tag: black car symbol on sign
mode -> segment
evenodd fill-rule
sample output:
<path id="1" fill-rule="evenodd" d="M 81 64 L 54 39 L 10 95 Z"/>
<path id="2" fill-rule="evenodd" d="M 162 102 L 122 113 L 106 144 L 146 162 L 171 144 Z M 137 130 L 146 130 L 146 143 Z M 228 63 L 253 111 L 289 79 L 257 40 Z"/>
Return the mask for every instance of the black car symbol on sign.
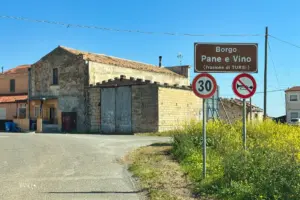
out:
<path id="1" fill-rule="evenodd" d="M 246 88 L 242 85 L 237 84 L 237 89 L 244 90 L 246 90 Z M 248 88 L 252 90 L 253 88 L 253 86 L 248 86 Z"/>

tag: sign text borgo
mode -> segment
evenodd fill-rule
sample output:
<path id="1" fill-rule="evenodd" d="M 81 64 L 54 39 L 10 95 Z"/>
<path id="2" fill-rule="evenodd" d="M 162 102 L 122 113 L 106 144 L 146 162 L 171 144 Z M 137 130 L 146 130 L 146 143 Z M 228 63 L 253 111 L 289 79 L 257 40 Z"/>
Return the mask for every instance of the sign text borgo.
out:
<path id="1" fill-rule="evenodd" d="M 195 72 L 212 72 L 210 73 L 217 72 L 251 72 L 256 73 L 258 72 L 257 61 L 257 50 L 258 46 L 257 44 L 249 43 L 244 44 L 238 43 L 225 43 L 217 44 L 199 43 L 195 43 Z"/>

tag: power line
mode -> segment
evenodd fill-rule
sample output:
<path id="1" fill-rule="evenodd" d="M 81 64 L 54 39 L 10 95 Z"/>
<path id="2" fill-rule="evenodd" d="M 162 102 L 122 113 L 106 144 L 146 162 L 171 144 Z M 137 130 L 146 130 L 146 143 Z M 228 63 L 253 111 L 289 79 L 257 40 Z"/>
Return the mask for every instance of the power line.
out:
<path id="1" fill-rule="evenodd" d="M 186 36 L 197 37 L 210 36 L 215 37 L 219 36 L 224 37 L 237 37 L 264 36 L 260 34 L 200 34 L 182 33 L 162 32 L 147 31 L 133 30 L 117 29 L 104 27 L 85 25 L 73 24 L 62 22 L 51 21 L 45 20 L 32 19 L 21 17 L 12 16 L 4 15 L 0 15 L 0 18 L 6 19 L 10 19 L 22 21 L 26 21 L 38 23 L 42 23 L 55 25 L 64 26 L 68 28 L 73 27 L 77 28 L 96 29 L 104 31 L 124 32 L 134 33 L 149 34 L 158 34 L 176 36 Z"/>
<path id="2" fill-rule="evenodd" d="M 283 40 L 277 37 L 270 35 L 268 36 L 271 37 L 275 39 L 284 43 L 288 44 L 297 48 L 300 48 L 300 46 L 293 43 L 289 42 L 285 40 Z"/>
<path id="3" fill-rule="evenodd" d="M 271 58 L 272 64 L 275 74 L 276 80 L 277 80 L 278 88 L 280 87 L 280 83 L 278 77 L 277 72 L 273 58 L 272 53 L 270 57 Z M 271 47 L 269 41 L 268 43 L 268 47 L 270 51 L 271 54 L 272 52 Z"/>
<path id="4" fill-rule="evenodd" d="M 267 93 L 280 92 L 287 90 L 285 89 L 277 89 L 275 90 L 271 90 L 267 91 Z M 261 94 L 265 93 L 262 91 L 258 91 L 260 92 L 255 92 L 255 94 Z M 234 94 L 223 94 L 226 96 L 232 95 Z"/>

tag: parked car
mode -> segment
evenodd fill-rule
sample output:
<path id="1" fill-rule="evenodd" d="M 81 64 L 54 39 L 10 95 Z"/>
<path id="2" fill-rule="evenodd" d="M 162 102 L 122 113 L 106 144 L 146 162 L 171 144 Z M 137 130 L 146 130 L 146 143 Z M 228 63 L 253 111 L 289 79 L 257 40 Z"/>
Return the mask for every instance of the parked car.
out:
<path id="1" fill-rule="evenodd" d="M 294 125 L 298 125 L 299 127 L 300 123 L 300 118 L 295 118 L 291 119 L 291 124 Z"/>

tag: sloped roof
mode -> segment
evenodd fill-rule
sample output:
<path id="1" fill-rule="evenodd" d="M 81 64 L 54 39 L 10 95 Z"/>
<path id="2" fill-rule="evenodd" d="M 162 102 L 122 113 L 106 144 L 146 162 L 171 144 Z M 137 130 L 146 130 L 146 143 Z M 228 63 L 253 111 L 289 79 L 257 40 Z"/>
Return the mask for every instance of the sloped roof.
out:
<path id="1" fill-rule="evenodd" d="M 27 100 L 28 96 L 26 95 L 8 95 L 6 96 L 0 96 L 0 103 L 12 103 L 18 101 L 22 101 Z"/>
<path id="2" fill-rule="evenodd" d="M 234 98 L 228 99 L 230 98 L 222 98 L 222 100 L 229 101 L 227 102 L 233 103 L 237 105 L 242 107 L 243 105 L 243 101 L 239 99 Z M 264 110 L 262 109 L 257 106 L 253 104 L 251 104 L 252 110 L 253 111 L 257 112 L 261 112 Z M 250 107 L 250 102 L 248 101 L 246 101 L 246 105 L 249 110 Z"/>
<path id="3" fill-rule="evenodd" d="M 289 88 L 286 90 L 285 91 L 285 92 L 296 91 L 300 91 L 300 86 L 293 86 L 295 87 Z"/>
<path id="4" fill-rule="evenodd" d="M 84 59 L 87 60 L 94 62 L 111 65 L 117 66 L 134 69 L 145 71 L 160 73 L 167 74 L 180 77 L 185 77 L 165 68 L 153 65 L 125 59 L 109 56 L 101 54 L 92 53 L 74 49 L 68 47 L 60 46 L 59 47 L 73 54 L 77 55 L 82 54 Z"/>
<path id="5" fill-rule="evenodd" d="M 14 68 L 8 70 L 3 73 L 4 74 L 11 74 L 26 73 L 28 71 L 28 67 L 29 69 L 31 65 L 22 65 L 18 66 Z"/>

